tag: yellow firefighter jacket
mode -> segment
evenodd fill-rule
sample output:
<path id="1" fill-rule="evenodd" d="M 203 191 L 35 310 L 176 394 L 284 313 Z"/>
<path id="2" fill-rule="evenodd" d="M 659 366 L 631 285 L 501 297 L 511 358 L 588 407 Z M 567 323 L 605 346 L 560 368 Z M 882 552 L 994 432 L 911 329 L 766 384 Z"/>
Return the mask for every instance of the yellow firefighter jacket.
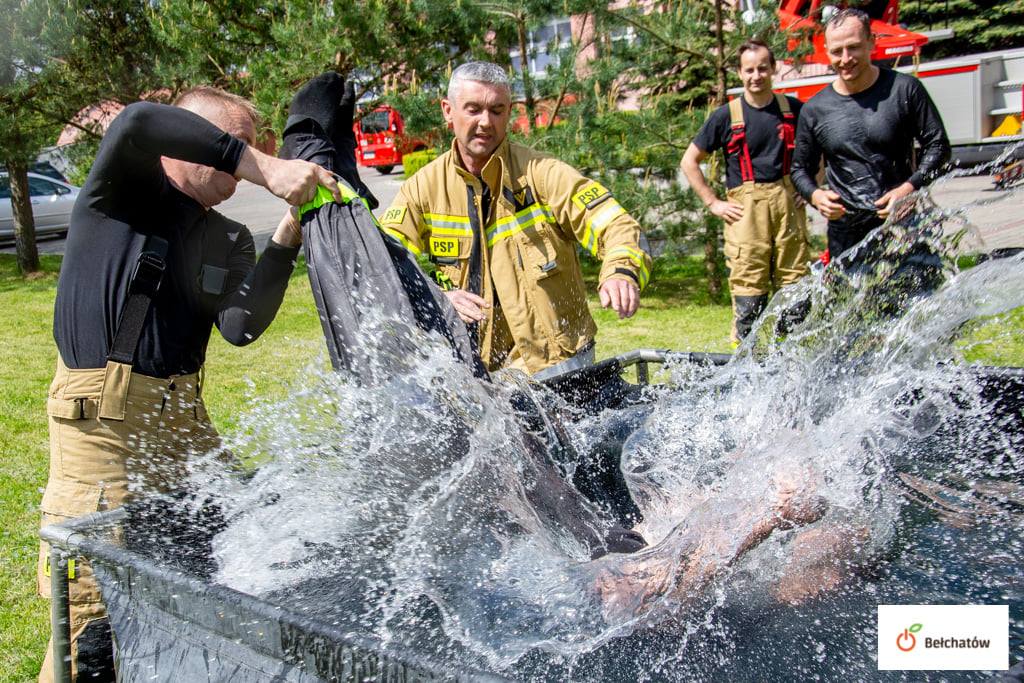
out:
<path id="1" fill-rule="evenodd" d="M 642 247 L 640 226 L 601 184 L 587 179 L 569 165 L 506 139 L 491 157 L 478 179 L 462 167 L 455 147 L 426 166 L 405 182 L 391 207 L 380 217 L 381 228 L 417 255 L 425 252 L 438 267 L 441 280 L 480 295 L 492 305 L 479 329 L 480 355 L 489 369 L 518 364 L 533 374 L 567 359 L 591 345 L 597 328 L 587 306 L 584 285 L 576 248 L 577 241 L 603 262 L 599 282 L 614 278 L 634 280 L 642 290 L 649 280 L 651 259 Z M 479 235 L 479 256 L 473 257 L 474 234 Z"/>

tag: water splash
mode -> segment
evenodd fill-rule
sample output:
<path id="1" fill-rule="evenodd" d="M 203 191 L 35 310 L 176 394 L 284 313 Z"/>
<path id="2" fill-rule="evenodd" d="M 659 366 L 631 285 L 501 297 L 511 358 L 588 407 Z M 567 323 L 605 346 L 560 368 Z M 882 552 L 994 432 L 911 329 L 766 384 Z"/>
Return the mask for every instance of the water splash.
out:
<path id="1" fill-rule="evenodd" d="M 600 535 L 612 522 L 606 510 L 572 495 L 542 498 L 586 464 L 595 442 L 621 415 L 609 410 L 568 428 L 575 450 L 548 462 L 552 442 L 522 426 L 522 402 L 558 403 L 517 379 L 483 384 L 455 362 L 441 339 L 420 334 L 396 373 L 393 359 L 381 359 L 375 386 L 359 386 L 343 375 L 310 370 L 287 401 L 255 408 L 230 444 L 235 451 L 273 454 L 249 482 L 198 472 L 195 478 L 224 505 L 229 527 L 215 539 L 219 581 L 363 634 L 425 651 L 440 660 L 519 676 L 648 680 L 742 676 L 742 661 L 806 676 L 877 675 L 871 663 L 873 606 L 882 602 L 1013 600 L 1019 609 L 1024 572 L 1008 559 L 1024 555 L 1022 429 L 1020 410 L 996 410 L 986 375 L 962 363 L 955 342 L 967 322 L 1024 306 L 1024 254 L 958 271 L 953 256 L 974 235 L 960 211 L 941 211 L 923 194 L 914 220 L 889 224 L 861 249 L 866 265 L 822 270 L 774 298 L 754 335 L 725 368 L 672 367 L 673 389 L 652 393 L 622 451 L 622 473 L 644 519 L 638 526 L 651 545 L 640 553 L 592 558 L 586 538 Z M 780 339 L 778 322 L 797 306 L 806 316 Z M 782 525 L 782 511 L 801 524 Z M 789 643 L 780 662 L 778 643 Z"/>

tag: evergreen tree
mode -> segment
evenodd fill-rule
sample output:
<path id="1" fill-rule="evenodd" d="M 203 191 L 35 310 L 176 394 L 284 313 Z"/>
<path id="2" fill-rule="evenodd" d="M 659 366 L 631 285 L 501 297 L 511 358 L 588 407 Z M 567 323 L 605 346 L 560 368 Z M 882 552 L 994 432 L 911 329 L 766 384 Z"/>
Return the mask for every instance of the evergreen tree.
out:
<path id="1" fill-rule="evenodd" d="M 358 3 L 332 1 L 293 3 L 282 0 L 167 0 L 153 5 L 153 23 L 162 40 L 173 48 L 175 57 L 164 65 L 164 79 L 182 85 L 200 82 L 213 83 L 252 98 L 271 124 L 280 130 L 292 96 L 301 83 L 320 72 L 332 69 L 358 80 L 362 94 L 383 95 L 385 84 L 398 82 L 413 90 L 422 84 L 439 83 L 445 76 L 449 65 L 483 44 L 484 37 L 477 28 L 487 24 L 486 16 L 471 3 L 458 0 L 370 0 Z"/>
<path id="2" fill-rule="evenodd" d="M 30 104 L 38 92 L 38 86 L 31 77 L 45 60 L 37 46 L 37 40 L 42 31 L 44 16 L 32 11 L 34 7 L 22 5 L 18 0 L 2 0 L 4 22 L 0 22 L 0 137 L 0 159 L 7 171 L 13 217 L 18 267 L 23 275 L 39 270 L 39 262 L 35 239 L 35 229 L 29 196 L 27 172 L 28 168 L 54 127 L 32 111 Z"/>
<path id="3" fill-rule="evenodd" d="M 601 10 L 591 15 L 596 29 L 597 58 L 586 63 L 583 75 L 579 74 L 571 54 L 543 85 L 544 95 L 555 98 L 564 124 L 533 132 L 530 141 L 599 178 L 610 187 L 624 206 L 644 224 L 682 248 L 695 242 L 703 249 L 709 293 L 714 301 L 724 296 L 720 247 L 722 222 L 705 211 L 695 196 L 680 180 L 679 161 L 710 110 L 726 101 L 726 89 L 737 84 L 734 55 L 739 44 L 755 34 L 773 44 L 780 55 L 785 53 L 785 38 L 778 33 L 774 14 L 760 13 L 751 25 L 742 22 L 737 9 L 724 0 L 680 0 L 659 4 L 656 11 L 645 5 L 631 5 L 621 9 Z M 720 184 L 719 164 L 711 163 L 710 182 Z M 620 105 L 631 98 L 637 101 L 636 111 L 620 111 Z M 566 92 L 575 94 L 575 103 L 563 105 Z"/>
<path id="4" fill-rule="evenodd" d="M 101 2 L 42 0 L 0 0 L 4 21 L 0 25 L 3 38 L 0 42 L 0 159 L 9 170 L 19 268 L 24 274 L 39 269 L 27 182 L 27 168 L 45 146 L 52 145 L 60 131 L 83 107 L 108 98 L 122 102 L 135 100 L 152 80 L 151 57 L 159 51 L 149 30 L 143 0 L 105 0 Z"/>
<path id="5" fill-rule="evenodd" d="M 931 59 L 1004 49 L 1024 47 L 1024 0 L 905 0 L 900 6 L 900 22 L 916 32 L 950 27 L 954 34 L 952 38 L 938 41 L 923 48 L 923 54 L 927 59 Z"/>

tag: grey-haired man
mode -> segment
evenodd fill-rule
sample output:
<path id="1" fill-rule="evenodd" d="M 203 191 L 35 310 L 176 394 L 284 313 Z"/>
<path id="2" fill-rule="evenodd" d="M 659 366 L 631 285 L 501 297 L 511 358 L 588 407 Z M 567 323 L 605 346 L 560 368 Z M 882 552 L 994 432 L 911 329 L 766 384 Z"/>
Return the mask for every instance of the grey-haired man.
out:
<path id="1" fill-rule="evenodd" d="M 649 279 L 651 260 L 641 245 L 641 227 L 612 196 L 608 189 L 558 160 L 507 140 L 507 128 L 512 111 L 511 92 L 507 75 L 499 65 L 473 61 L 454 70 L 441 110 L 455 135 L 451 150 L 424 167 L 405 183 L 391 207 L 381 216 L 382 229 L 416 254 L 426 252 L 437 267 L 437 278 L 463 320 L 474 327 L 479 355 L 489 369 L 517 366 L 538 379 L 592 363 L 596 326 L 589 312 L 576 246 L 578 242 L 602 260 L 599 290 L 601 303 L 626 318 L 638 309 L 640 292 Z"/>

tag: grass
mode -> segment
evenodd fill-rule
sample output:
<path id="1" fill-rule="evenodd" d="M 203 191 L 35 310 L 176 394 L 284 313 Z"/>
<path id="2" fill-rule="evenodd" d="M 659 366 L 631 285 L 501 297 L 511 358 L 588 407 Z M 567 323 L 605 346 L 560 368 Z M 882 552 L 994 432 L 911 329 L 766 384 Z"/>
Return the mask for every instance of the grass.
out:
<path id="1" fill-rule="evenodd" d="M 959 342 L 966 361 L 996 366 L 1024 366 L 1024 306 L 991 318 L 975 321 L 969 325 Z"/>
<path id="2" fill-rule="evenodd" d="M 599 329 L 596 350 L 599 358 L 614 356 L 638 348 L 649 348 L 712 352 L 728 352 L 730 348 L 729 335 L 731 320 L 731 310 L 728 303 L 712 303 L 703 280 L 703 263 L 700 259 L 692 258 L 683 260 L 659 262 L 655 267 L 655 277 L 643 293 L 642 306 L 633 318 L 621 321 L 611 310 L 601 308 L 596 298 L 598 265 L 592 262 L 584 262 L 584 273 L 588 292 L 592 293 L 589 306 Z"/>
<path id="3" fill-rule="evenodd" d="M 29 280 L 18 277 L 13 256 L 0 254 L 0 457 L 0 595 L 4 596 L 0 620 L 0 681 L 35 680 L 48 634 L 47 602 L 35 596 L 38 508 L 47 473 L 48 449 L 44 401 L 56 358 L 52 335 L 52 309 L 60 257 L 43 256 L 41 274 Z M 293 374 L 323 353 L 323 341 L 304 266 L 295 272 L 278 317 L 262 337 L 246 348 L 233 348 L 214 334 L 209 350 L 205 396 L 216 426 L 229 432 L 245 406 L 256 397 L 282 397 Z M 701 279 L 703 265 L 698 258 L 657 264 L 654 279 L 644 294 L 643 307 L 632 320 L 622 321 L 591 299 L 590 305 L 599 326 L 598 356 L 605 357 L 638 348 L 666 348 L 696 351 L 728 352 L 729 305 L 709 301 Z M 971 326 L 962 343 L 967 359 L 995 365 L 1024 365 L 1024 308 Z M 585 268 L 589 291 L 596 291 L 596 267 L 588 263 Z"/>
<path id="4" fill-rule="evenodd" d="M 0 595 L 4 596 L 0 618 L 0 680 L 22 681 L 34 678 L 40 665 L 48 631 L 46 602 L 35 596 L 35 567 L 38 544 L 36 533 L 39 521 L 38 507 L 47 473 L 48 461 L 47 429 L 44 402 L 55 361 L 51 336 L 53 297 L 59 258 L 42 256 L 43 275 L 26 282 L 16 275 L 13 256 L 0 256 L 0 325 L 3 335 L 0 351 L 0 458 L 4 466 L 0 469 Z"/>

